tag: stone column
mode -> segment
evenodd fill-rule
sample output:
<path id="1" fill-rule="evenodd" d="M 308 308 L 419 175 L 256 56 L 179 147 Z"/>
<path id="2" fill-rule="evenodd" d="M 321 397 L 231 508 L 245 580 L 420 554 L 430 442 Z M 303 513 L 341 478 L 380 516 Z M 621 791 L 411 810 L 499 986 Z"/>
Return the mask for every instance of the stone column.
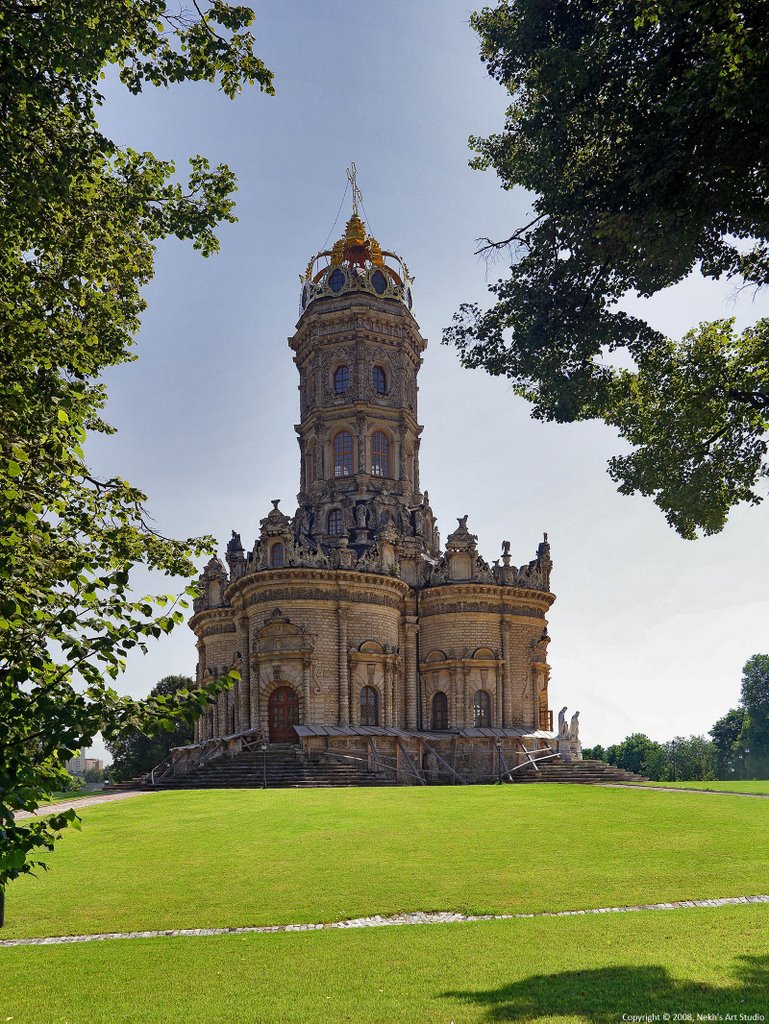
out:
<path id="1" fill-rule="evenodd" d="M 502 665 L 498 663 L 495 667 L 496 686 L 495 701 L 496 710 L 495 715 L 495 725 L 501 726 L 505 719 L 503 701 L 503 676 Z"/>
<path id="2" fill-rule="evenodd" d="M 512 648 L 510 632 L 510 619 L 506 616 L 502 616 L 501 623 L 501 631 L 503 666 L 503 680 L 502 727 L 507 728 L 512 726 Z"/>
<path id="3" fill-rule="evenodd" d="M 238 724 L 239 730 L 244 731 L 252 727 L 250 716 L 250 642 L 248 618 L 244 615 L 240 620 L 240 624 L 241 678 L 239 685 Z"/>
<path id="4" fill-rule="evenodd" d="M 449 669 L 449 693 L 451 698 L 450 703 L 452 710 L 452 714 L 449 722 L 450 728 L 461 728 L 466 724 L 464 718 L 464 708 L 462 692 L 458 682 L 458 675 L 456 665 L 453 663 Z"/>
<path id="5" fill-rule="evenodd" d="M 461 682 L 460 686 L 462 699 L 463 721 L 465 725 L 473 726 L 474 722 L 472 718 L 472 709 L 468 708 L 470 696 L 468 683 L 471 669 L 464 661 L 461 665 Z"/>
<path id="6" fill-rule="evenodd" d="M 344 726 L 349 725 L 350 697 L 348 655 L 348 621 L 349 609 L 340 603 L 338 607 L 338 655 L 339 689 L 338 699 L 339 707 L 339 725 Z"/>
<path id="7" fill-rule="evenodd" d="M 311 720 L 310 711 L 310 685 L 311 659 L 309 655 L 304 655 L 302 659 L 302 675 L 303 697 L 303 720 L 302 724 L 309 724 Z"/>
<path id="8" fill-rule="evenodd" d="M 216 707 L 217 709 L 217 720 L 216 724 L 217 730 L 217 738 L 226 734 L 226 729 L 227 693 L 223 692 L 218 695 Z"/>
<path id="9" fill-rule="evenodd" d="M 250 674 L 250 708 L 249 715 L 252 728 L 258 729 L 261 728 L 260 702 L 261 664 L 256 660 L 253 667 L 255 671 Z"/>
<path id="10" fill-rule="evenodd" d="M 416 638 L 418 627 L 415 617 L 407 617 L 405 624 L 405 668 L 406 726 L 407 730 L 416 730 L 418 726 L 417 687 Z"/>
<path id="11" fill-rule="evenodd" d="M 366 444 L 367 440 L 367 417 L 361 414 L 356 417 L 356 426 L 358 434 L 357 441 L 357 465 L 353 467 L 353 473 L 362 473 L 370 470 L 367 464 Z"/>
<path id="12" fill-rule="evenodd" d="M 383 726 L 388 727 L 393 725 L 392 718 L 392 692 L 391 665 L 386 659 L 382 664 L 383 676 Z"/>

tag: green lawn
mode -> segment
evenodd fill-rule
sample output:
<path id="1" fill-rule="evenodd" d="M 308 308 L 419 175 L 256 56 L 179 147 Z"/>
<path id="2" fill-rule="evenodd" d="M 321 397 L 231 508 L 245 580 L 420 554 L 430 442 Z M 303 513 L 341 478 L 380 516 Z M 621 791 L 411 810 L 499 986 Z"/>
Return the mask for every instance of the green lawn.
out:
<path id="1" fill-rule="evenodd" d="M 769 907 L 740 907 L 568 918 L 311 933 L 122 941 L 0 950 L 0 1020 L 23 1024 L 293 1024 L 466 1024 L 503 1021 L 619 1023 L 625 1014 L 685 1014 L 684 1020 L 697 1020 L 696 1014 L 766 1015 L 769 1004 Z"/>
<path id="2" fill-rule="evenodd" d="M 663 782 L 649 782 L 636 784 L 655 787 L 678 788 L 755 794 L 769 794 L 769 780 L 749 780 L 745 781 L 735 780 L 719 781 L 721 780 L 711 781 Z"/>
<path id="3" fill-rule="evenodd" d="M 46 804 L 62 802 L 67 802 L 100 795 L 104 790 L 79 790 L 75 791 L 58 791 L 51 794 L 41 802 L 41 806 Z"/>
<path id="4" fill-rule="evenodd" d="M 535 786 L 269 791 L 165 792 L 82 809 L 83 833 L 70 830 L 49 860 L 51 870 L 37 878 L 23 878 L 8 888 L 5 937 L 334 920 L 361 915 L 423 909 L 474 912 L 512 912 L 622 905 L 769 892 L 769 801 L 626 789 L 539 785 Z"/>

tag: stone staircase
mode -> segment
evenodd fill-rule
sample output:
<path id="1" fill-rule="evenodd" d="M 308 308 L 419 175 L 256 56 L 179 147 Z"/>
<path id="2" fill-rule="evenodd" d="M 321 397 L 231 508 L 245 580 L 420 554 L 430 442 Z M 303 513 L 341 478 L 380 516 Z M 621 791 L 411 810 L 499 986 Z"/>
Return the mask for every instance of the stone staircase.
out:
<path id="1" fill-rule="evenodd" d="M 156 789 L 263 788 L 286 788 L 349 787 L 387 785 L 386 781 L 373 773 L 353 763 L 331 761 L 313 762 L 306 759 L 297 746 L 289 744 L 271 744 L 266 751 L 244 751 L 231 758 L 218 758 L 184 775 L 166 778 Z"/>
<path id="2" fill-rule="evenodd" d="M 538 764 L 538 771 L 532 767 L 522 768 L 512 773 L 511 781 L 517 784 L 524 783 L 556 783 L 601 784 L 643 782 L 648 781 L 645 777 L 624 770 L 599 760 L 587 760 L 566 762 L 557 757 Z"/>

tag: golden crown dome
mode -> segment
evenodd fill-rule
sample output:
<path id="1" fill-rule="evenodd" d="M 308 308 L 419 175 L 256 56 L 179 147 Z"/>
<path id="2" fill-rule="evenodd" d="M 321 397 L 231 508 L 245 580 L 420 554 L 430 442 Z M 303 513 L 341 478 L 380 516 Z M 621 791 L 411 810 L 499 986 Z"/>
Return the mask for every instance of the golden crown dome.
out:
<path id="1" fill-rule="evenodd" d="M 411 307 L 411 278 L 405 262 L 393 252 L 383 250 L 378 241 L 368 233 L 365 223 L 358 212 L 358 203 L 363 201 L 355 178 L 355 164 L 347 173 L 353 189 L 353 209 L 342 236 L 331 247 L 318 253 L 309 261 L 302 280 L 302 308 L 306 307 L 314 298 L 328 297 L 353 290 L 364 290 L 380 297 L 401 300 Z"/>

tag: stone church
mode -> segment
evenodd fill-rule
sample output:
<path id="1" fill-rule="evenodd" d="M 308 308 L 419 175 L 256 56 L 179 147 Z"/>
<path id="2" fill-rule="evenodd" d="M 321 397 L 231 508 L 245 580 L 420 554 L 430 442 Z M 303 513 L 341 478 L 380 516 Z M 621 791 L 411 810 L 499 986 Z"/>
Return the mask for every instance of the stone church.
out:
<path id="1" fill-rule="evenodd" d="M 300 318 L 289 343 L 299 375 L 299 490 L 296 510 L 284 511 L 275 499 L 249 551 L 235 531 L 226 547 L 226 565 L 214 557 L 204 570 L 190 625 L 197 638 L 199 682 L 237 667 L 241 680 L 198 720 L 194 744 L 234 738 L 257 735 L 262 743 L 299 745 L 303 756 L 356 758 L 400 778 L 413 773 L 477 780 L 516 765 L 556 738 L 548 701 L 547 612 L 552 603 L 550 550 L 546 534 L 533 559 L 520 567 L 512 563 L 509 541 L 502 542 L 500 557 L 490 565 L 481 556 L 464 514 L 442 544 L 428 492 L 421 487 L 419 459 L 418 376 L 426 343 L 412 312 L 412 280 L 405 262 L 370 236 L 358 212 L 354 189 L 353 214 L 341 239 L 309 261 L 303 280 Z"/>

